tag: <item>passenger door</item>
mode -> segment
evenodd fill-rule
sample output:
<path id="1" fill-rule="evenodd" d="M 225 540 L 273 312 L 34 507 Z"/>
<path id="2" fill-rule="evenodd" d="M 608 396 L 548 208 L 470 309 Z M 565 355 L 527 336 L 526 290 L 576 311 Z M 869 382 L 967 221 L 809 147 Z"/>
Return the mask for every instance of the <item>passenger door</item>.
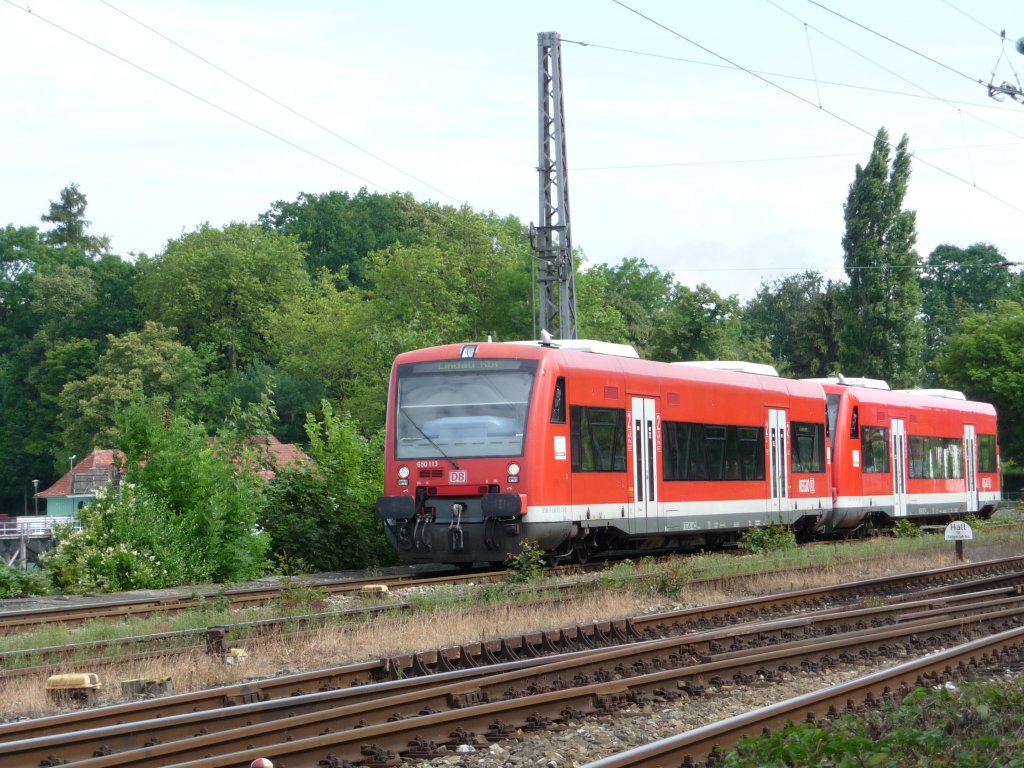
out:
<path id="1" fill-rule="evenodd" d="M 769 409 L 768 413 L 770 497 L 768 509 L 768 513 L 780 513 L 784 510 L 789 511 L 788 498 L 788 468 L 787 429 L 787 414 L 785 410 Z"/>
<path id="2" fill-rule="evenodd" d="M 659 530 L 660 522 L 658 483 L 657 449 L 658 423 L 657 402 L 654 398 L 631 397 L 631 413 L 634 502 L 635 516 L 639 528 L 651 532 Z"/>
<path id="3" fill-rule="evenodd" d="M 907 513 L 907 495 L 906 438 L 904 421 L 900 419 L 891 419 L 892 481 L 894 505 L 894 517 L 905 517 Z"/>
<path id="4" fill-rule="evenodd" d="M 964 445 L 966 488 L 966 512 L 977 512 L 979 508 L 979 499 L 978 490 L 976 433 L 974 425 L 964 425 Z"/>

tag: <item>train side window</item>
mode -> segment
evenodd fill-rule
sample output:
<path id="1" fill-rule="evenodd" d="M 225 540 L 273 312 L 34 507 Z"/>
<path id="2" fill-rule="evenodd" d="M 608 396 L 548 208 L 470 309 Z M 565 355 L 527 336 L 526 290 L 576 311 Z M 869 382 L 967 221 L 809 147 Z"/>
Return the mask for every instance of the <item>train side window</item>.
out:
<path id="1" fill-rule="evenodd" d="M 851 413 L 850 439 L 855 440 L 859 437 L 859 411 L 858 406 L 853 406 Z"/>
<path id="2" fill-rule="evenodd" d="M 949 438 L 908 436 L 908 450 L 910 455 L 909 468 L 909 476 L 913 479 L 959 479 L 963 477 L 963 441 L 958 438 Z"/>
<path id="3" fill-rule="evenodd" d="M 564 377 L 559 377 L 556 382 L 553 398 L 550 422 L 557 424 L 564 424 L 566 420 L 565 385 L 565 381 Z"/>
<path id="4" fill-rule="evenodd" d="M 996 435 L 990 435 L 980 434 L 977 439 L 978 453 L 978 471 L 982 473 L 994 473 L 998 471 L 997 466 Z"/>
<path id="5" fill-rule="evenodd" d="M 663 460 L 663 476 L 666 481 L 747 480 L 764 480 L 764 428 L 676 422 L 662 422 Z"/>
<path id="6" fill-rule="evenodd" d="M 888 428 L 880 427 L 872 427 L 864 426 L 861 431 L 862 451 L 862 472 L 867 474 L 878 473 L 888 473 L 890 469 L 889 434 Z"/>
<path id="7" fill-rule="evenodd" d="M 573 472 L 624 472 L 626 468 L 623 458 L 626 454 L 625 410 L 621 409 L 578 406 L 570 406 L 571 468 Z"/>
<path id="8" fill-rule="evenodd" d="M 797 473 L 821 473 L 825 471 L 824 430 L 824 424 L 793 422 L 791 426 L 792 439 L 791 444 L 791 450 L 792 472 Z"/>

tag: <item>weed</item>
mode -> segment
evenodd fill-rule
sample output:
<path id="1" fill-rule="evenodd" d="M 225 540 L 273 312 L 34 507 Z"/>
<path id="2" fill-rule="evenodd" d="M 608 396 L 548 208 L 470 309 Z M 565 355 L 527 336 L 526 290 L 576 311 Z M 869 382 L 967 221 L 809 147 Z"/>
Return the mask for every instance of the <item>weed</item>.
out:
<path id="1" fill-rule="evenodd" d="M 797 543 L 795 535 L 789 527 L 779 523 L 767 526 L 754 528 L 745 532 L 740 539 L 738 546 L 742 549 L 755 553 L 772 552 L 797 548 Z"/>
<path id="2" fill-rule="evenodd" d="M 922 537 L 924 534 L 921 528 L 906 518 L 902 518 L 897 521 L 892 529 L 894 537 L 898 539 L 910 539 Z"/>
<path id="3" fill-rule="evenodd" d="M 525 538 L 522 542 L 520 552 L 516 554 L 510 554 L 505 561 L 506 573 L 505 579 L 512 583 L 524 583 L 538 580 L 542 574 L 545 558 L 545 553 L 538 543 Z"/>

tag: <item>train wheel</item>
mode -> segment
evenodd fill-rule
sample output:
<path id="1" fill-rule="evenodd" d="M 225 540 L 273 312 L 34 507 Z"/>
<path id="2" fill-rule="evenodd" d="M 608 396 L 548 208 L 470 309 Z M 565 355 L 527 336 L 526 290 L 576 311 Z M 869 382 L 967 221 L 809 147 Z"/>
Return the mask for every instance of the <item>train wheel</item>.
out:
<path id="1" fill-rule="evenodd" d="M 582 565 L 586 564 L 590 559 L 592 552 L 590 547 L 585 541 L 578 541 L 574 543 L 571 556 L 573 561 L 577 564 Z"/>

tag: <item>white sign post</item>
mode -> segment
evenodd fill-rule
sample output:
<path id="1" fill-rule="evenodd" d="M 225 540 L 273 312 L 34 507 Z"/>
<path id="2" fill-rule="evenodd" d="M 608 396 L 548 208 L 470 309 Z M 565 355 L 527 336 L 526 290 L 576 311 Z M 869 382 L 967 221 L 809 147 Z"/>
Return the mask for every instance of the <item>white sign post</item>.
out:
<path id="1" fill-rule="evenodd" d="M 951 522 L 946 526 L 944 536 L 946 541 L 956 541 L 956 557 L 959 562 L 963 562 L 963 542 L 966 540 L 974 540 L 973 532 L 970 526 L 967 522 L 961 520 Z"/>

